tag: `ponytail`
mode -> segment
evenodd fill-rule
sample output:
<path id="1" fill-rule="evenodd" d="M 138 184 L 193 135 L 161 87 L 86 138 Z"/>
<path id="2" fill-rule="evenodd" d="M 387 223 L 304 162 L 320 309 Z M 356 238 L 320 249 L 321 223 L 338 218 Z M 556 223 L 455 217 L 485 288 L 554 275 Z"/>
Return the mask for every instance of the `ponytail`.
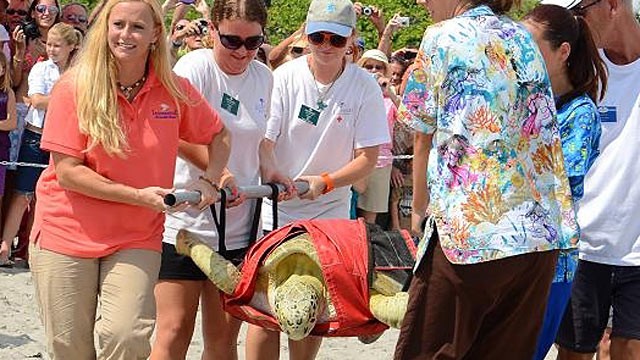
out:
<path id="1" fill-rule="evenodd" d="M 574 44 L 571 44 L 571 51 L 568 60 L 568 64 L 569 78 L 577 93 L 585 93 L 596 103 L 602 100 L 606 91 L 607 77 L 606 66 L 601 58 L 591 34 L 590 28 L 582 16 L 575 16 L 578 26 L 578 36 Z"/>
<path id="2" fill-rule="evenodd" d="M 80 51 L 80 49 L 82 46 L 84 40 L 84 36 L 82 32 L 78 29 L 74 27 L 74 31 L 75 39 L 74 44 L 75 48 L 74 49 L 71 53 L 69 59 L 69 63 L 74 63 L 76 56 Z"/>
<path id="3" fill-rule="evenodd" d="M 538 5 L 522 19 L 526 21 L 531 21 L 541 26 L 543 30 L 542 38 L 549 42 L 553 49 L 557 49 L 566 42 L 570 47 L 570 52 L 566 64 L 568 77 L 573 88 L 571 92 L 562 96 L 556 103 L 557 107 L 561 107 L 565 103 L 582 94 L 586 94 L 596 103 L 603 98 L 606 91 L 607 75 L 605 64 L 601 58 L 594 41 L 589 27 L 582 16 L 574 16 L 572 12 L 560 6 L 554 5 Z"/>

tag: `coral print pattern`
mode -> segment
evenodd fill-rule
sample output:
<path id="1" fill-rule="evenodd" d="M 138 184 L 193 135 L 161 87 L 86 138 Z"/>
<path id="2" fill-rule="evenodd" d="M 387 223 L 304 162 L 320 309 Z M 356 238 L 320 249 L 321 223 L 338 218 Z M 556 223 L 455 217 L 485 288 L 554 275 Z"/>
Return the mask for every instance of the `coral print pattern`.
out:
<path id="1" fill-rule="evenodd" d="M 433 148 L 429 157 L 428 176 L 430 200 L 429 215 L 438 229 L 441 245 L 448 259 L 454 263 L 478 263 L 535 251 L 572 248 L 577 240 L 579 230 L 575 218 L 568 179 L 565 173 L 555 107 L 541 55 L 527 33 L 511 21 L 502 21 L 486 6 L 479 6 L 458 17 L 436 24 L 426 30 L 417 60 L 421 65 L 409 76 L 400 118 L 415 129 L 434 136 Z M 480 46 L 475 39 L 488 37 Z"/>

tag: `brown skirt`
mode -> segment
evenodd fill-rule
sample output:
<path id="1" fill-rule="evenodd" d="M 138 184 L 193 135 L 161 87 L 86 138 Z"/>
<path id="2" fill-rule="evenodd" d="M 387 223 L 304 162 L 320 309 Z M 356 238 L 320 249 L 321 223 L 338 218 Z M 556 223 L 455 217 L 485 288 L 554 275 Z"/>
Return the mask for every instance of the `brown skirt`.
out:
<path id="1" fill-rule="evenodd" d="M 551 251 L 527 254 L 471 265 L 455 265 L 449 262 L 441 248 L 435 231 L 425 257 L 418 268 L 410 286 L 408 307 L 396 348 L 394 359 L 474 359 L 483 360 L 488 359 L 531 360 L 534 354 L 559 251 Z"/>

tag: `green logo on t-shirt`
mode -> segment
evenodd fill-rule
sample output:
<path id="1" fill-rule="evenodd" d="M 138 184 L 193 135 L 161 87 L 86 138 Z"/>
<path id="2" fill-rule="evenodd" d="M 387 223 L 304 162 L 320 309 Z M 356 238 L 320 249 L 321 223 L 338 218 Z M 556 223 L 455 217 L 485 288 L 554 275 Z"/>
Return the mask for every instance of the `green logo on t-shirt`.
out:
<path id="1" fill-rule="evenodd" d="M 320 114 L 321 113 L 317 110 L 303 104 L 304 105 L 301 105 L 300 111 L 298 115 L 298 118 L 312 125 L 316 126 L 318 122 Z"/>
<path id="2" fill-rule="evenodd" d="M 221 108 L 234 115 L 237 115 L 238 113 L 240 102 L 236 99 L 230 95 L 226 93 L 223 93 L 223 95 L 221 103 Z"/>

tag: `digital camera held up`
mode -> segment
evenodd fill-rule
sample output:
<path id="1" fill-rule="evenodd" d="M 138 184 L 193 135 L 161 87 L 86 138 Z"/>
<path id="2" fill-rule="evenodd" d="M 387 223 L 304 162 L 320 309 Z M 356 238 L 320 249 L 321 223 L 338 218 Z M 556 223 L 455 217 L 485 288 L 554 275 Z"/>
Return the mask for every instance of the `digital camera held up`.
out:
<path id="1" fill-rule="evenodd" d="M 23 20 L 25 21 L 21 21 L 20 26 L 21 27 L 27 41 L 30 40 L 36 39 L 42 36 L 37 25 L 34 20 Z"/>
<path id="2" fill-rule="evenodd" d="M 397 17 L 396 20 L 399 26 L 402 27 L 408 27 L 410 23 L 410 17 L 400 16 L 401 17 Z"/>
<path id="3" fill-rule="evenodd" d="M 362 14 L 365 16 L 371 16 L 373 14 L 373 10 L 370 6 L 366 6 L 362 8 Z"/>
<path id="4" fill-rule="evenodd" d="M 209 31 L 209 24 L 207 20 L 203 19 L 198 19 L 200 20 L 195 20 L 199 30 L 199 33 L 202 35 L 207 35 Z"/>

